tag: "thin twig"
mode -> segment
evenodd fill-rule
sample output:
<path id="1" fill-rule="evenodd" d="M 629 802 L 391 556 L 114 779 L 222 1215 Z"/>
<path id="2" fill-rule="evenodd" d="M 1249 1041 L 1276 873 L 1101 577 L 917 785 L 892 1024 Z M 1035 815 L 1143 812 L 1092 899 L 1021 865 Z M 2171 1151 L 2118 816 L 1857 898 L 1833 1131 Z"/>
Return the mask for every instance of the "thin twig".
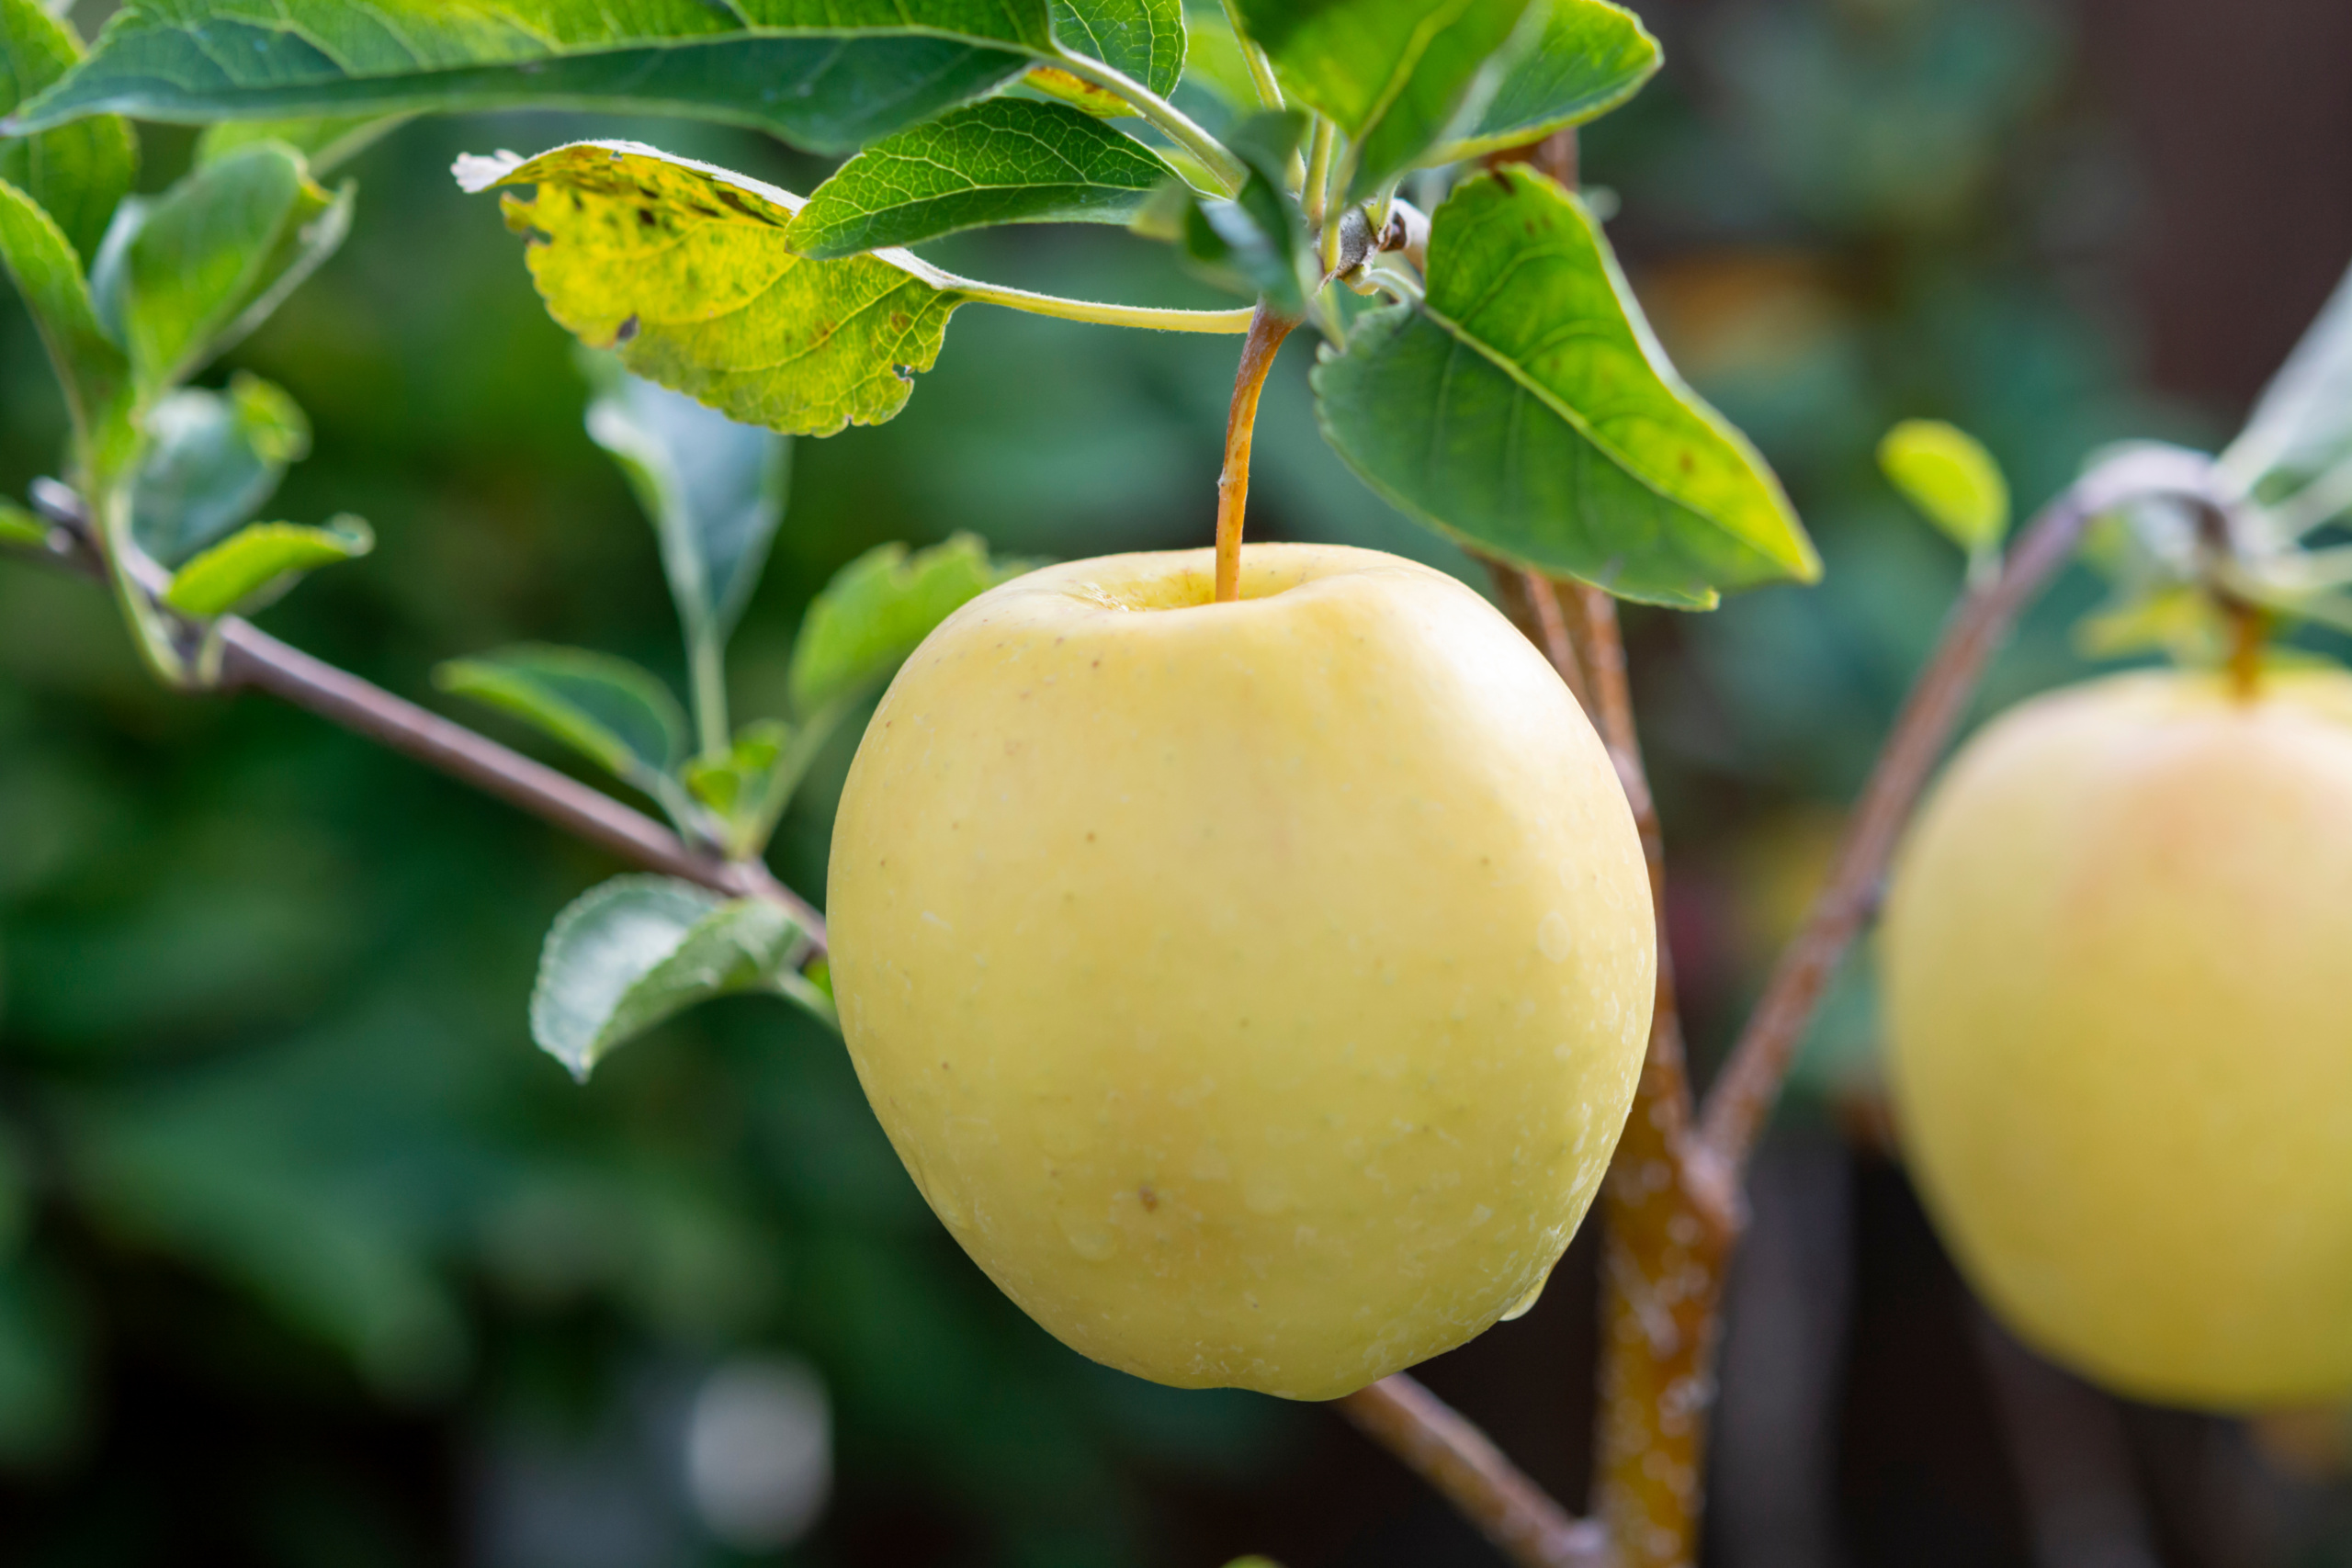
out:
<path id="1" fill-rule="evenodd" d="M 1483 1433 L 1408 1376 L 1397 1373 L 1338 1402 L 1340 1412 L 1446 1498 L 1521 1568 L 1611 1568 L 1612 1558 L 1598 1524 L 1572 1517 L 1531 1479 L 1514 1466 Z"/>
<path id="2" fill-rule="evenodd" d="M 692 847 L 667 828 L 584 784 L 289 646 L 238 617 L 225 617 L 213 624 L 222 644 L 221 688 L 261 690 L 478 787 L 644 869 L 688 880 L 729 896 L 764 897 L 787 908 L 807 934 L 813 952 L 823 952 L 826 937 L 822 916 L 756 862 L 731 863 Z M 43 484 L 34 491 L 36 506 L 55 529 L 48 548 L 22 554 L 102 581 L 107 568 L 90 541 L 78 498 L 62 485 Z"/>
<path id="3" fill-rule="evenodd" d="M 765 897 L 786 906 L 821 949 L 823 918 L 755 862 L 731 863 L 695 850 L 667 828 L 598 790 L 292 647 L 240 619 L 218 622 L 224 648 L 221 688 L 259 690 L 459 779 L 647 870 L 688 880 L 731 896 Z"/>
<path id="4" fill-rule="evenodd" d="M 1238 599 L 1239 559 L 1248 497 L 1254 423 L 1264 383 L 1280 347 L 1297 321 L 1275 312 L 1261 301 L 1254 312 L 1238 367 L 1228 415 L 1223 467 L 1218 482 L 1218 507 L 1216 534 L 1215 600 L 1229 604 Z"/>
<path id="5" fill-rule="evenodd" d="M 2023 607 L 2070 558 L 2091 519 L 2130 496 L 2170 493 L 2208 501 L 2220 494 L 2209 461 L 2171 448 L 2130 453 L 2093 471 L 2046 505 L 2012 550 L 1998 576 L 1963 597 L 1903 705 L 1851 816 L 1827 886 L 1817 897 L 1804 926 L 1784 950 L 1762 996 L 1708 1096 L 1702 1121 L 1702 1142 L 1726 1169 L 1736 1171 L 1747 1159 L 1822 997 L 1852 939 L 1873 911 L 1894 847 L 1929 774 L 1953 732 L 1990 657 Z"/>

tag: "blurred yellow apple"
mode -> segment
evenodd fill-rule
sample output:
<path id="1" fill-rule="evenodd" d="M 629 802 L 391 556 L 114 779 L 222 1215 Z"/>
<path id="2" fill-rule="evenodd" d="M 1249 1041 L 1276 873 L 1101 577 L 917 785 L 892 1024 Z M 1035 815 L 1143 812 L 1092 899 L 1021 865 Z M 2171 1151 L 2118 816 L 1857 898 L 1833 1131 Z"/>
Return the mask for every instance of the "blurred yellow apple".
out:
<path id="1" fill-rule="evenodd" d="M 1917 821 L 1896 865 L 1883 936 L 1892 1085 L 1905 1150 L 1929 1209 L 1972 1284 L 2022 1339 L 2100 1383 L 2143 1399 L 2223 1410 L 2314 1401 L 2352 1393 L 2352 677 L 2278 673 L 2245 701 L 2206 676 L 2143 673 L 2100 681 L 2024 704 L 1964 748 Z"/>
<path id="2" fill-rule="evenodd" d="M 1245 551 L 1239 603 L 1211 604 L 1212 552 L 1126 555 L 1050 567 L 990 591 L 944 622 L 901 670 L 865 735 L 840 806 L 828 884 L 835 986 L 851 1055 L 879 1119 L 936 1214 L 1000 1287 L 1062 1341 L 1101 1361 L 1162 1382 L 1331 1398 L 1473 1337 L 1538 1289 L 1589 1206 L 1625 1119 L 1647 1032 L 1656 959 L 1648 887 L 1630 812 L 1599 739 L 1551 668 L 1486 601 L 1440 571 L 1363 549 L 1261 544 Z"/>

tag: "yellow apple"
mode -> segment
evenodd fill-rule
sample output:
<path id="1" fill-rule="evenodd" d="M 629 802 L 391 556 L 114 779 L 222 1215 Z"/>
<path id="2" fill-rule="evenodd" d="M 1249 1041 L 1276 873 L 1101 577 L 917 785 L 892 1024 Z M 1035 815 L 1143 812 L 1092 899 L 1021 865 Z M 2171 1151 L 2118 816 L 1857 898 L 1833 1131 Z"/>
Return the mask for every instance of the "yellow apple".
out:
<path id="1" fill-rule="evenodd" d="M 1895 867 L 1883 938 L 1892 1085 L 1904 1148 L 1933 1217 L 1975 1289 L 2022 1339 L 2096 1381 L 2138 1398 L 2225 1410 L 2352 1394 L 2352 677 L 2275 673 L 2246 701 L 2200 675 L 2138 674 L 2099 681 L 2022 705 L 1964 748 L 1916 824 Z"/>
<path id="2" fill-rule="evenodd" d="M 1238 1385 L 1299 1399 L 1331 1398 L 1473 1337 L 1537 1290 L 1585 1214 L 1622 1129 L 1645 1043 L 1656 961 L 1648 887 L 1632 818 L 1599 739 L 1549 665 L 1487 602 L 1445 574 L 1376 551 L 1264 544 L 1245 551 L 1239 602 L 1211 604 L 1211 551 L 1117 556 L 1046 568 L 983 594 L 936 629 L 895 680 L 859 747 L 837 818 L 829 883 L 834 981 L 848 1046 L 873 1108 L 935 1213 L 1001 1288 L 1065 1344 L 1112 1366 L 1177 1386 Z"/>

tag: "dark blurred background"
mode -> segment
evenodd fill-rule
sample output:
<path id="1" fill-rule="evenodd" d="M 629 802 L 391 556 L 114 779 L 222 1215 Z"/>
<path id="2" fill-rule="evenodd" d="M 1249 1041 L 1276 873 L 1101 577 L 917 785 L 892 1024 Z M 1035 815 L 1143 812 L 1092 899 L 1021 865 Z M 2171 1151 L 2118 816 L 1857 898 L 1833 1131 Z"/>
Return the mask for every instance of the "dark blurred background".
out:
<path id="1" fill-rule="evenodd" d="M 528 1043 L 524 1012 L 539 936 L 563 902 L 617 867 L 501 806 L 266 700 L 187 701 L 147 682 L 101 594 L 25 567 L 0 565 L 0 1561 L 13 1563 L 680 1568 L 732 1563 L 1208 1566 L 1258 1550 L 1297 1568 L 1499 1561 L 1393 1463 L 1319 1409 L 1146 1386 L 1065 1352 L 994 1292 L 929 1216 L 866 1111 L 838 1043 L 780 1005 L 716 1005 L 629 1047 L 581 1089 Z M 1612 231 L 1668 348 L 1783 473 L 1828 562 L 1823 587 L 1759 591 L 1710 615 L 1633 615 L 1636 686 L 1670 841 L 1672 926 L 1699 1049 L 1719 1050 L 1817 877 L 1838 817 L 1958 582 L 1958 560 L 1874 477 L 1872 443 L 1898 417 L 1948 417 L 1985 438 L 2031 504 L 2110 438 L 2221 442 L 2352 256 L 2352 8 L 2342 0 L 1645 0 L 1669 64 L 1635 103 L 1587 132 L 1584 177 L 1619 197 Z M 2321 1411 L 2238 1424 L 2115 1404 L 2030 1359 L 1980 1318 L 1928 1232 L 1883 1135 L 1866 953 L 1839 984 L 1759 1170 L 1728 1343 L 1708 1560 L 1737 1568 L 1914 1564 L 2236 1568 L 2352 1562 L 2342 1420 Z M 628 133 L 806 189 L 822 168 L 749 135 L 661 122 L 520 116 L 413 123 L 362 156 L 352 240 L 231 363 L 280 381 L 318 433 L 272 515 L 366 514 L 382 547 L 267 613 L 273 631 L 410 695 L 435 660 L 526 637 L 603 648 L 678 672 L 650 534 L 580 423 L 585 392 L 489 200 L 460 197 L 445 173 L 454 153 Z M 1233 344 L 1072 327 L 972 308 L 896 423 L 801 446 L 786 533 L 737 642 L 741 710 L 774 713 L 801 605 L 832 570 L 872 544 L 978 529 L 1003 552 L 1065 556 L 1205 541 Z M 1593 1246 L 1585 1236 L 1533 1314 L 1426 1368 L 1426 1376 L 1570 1502 L 1581 1504 L 1591 1416 Z M 1387 512 L 1340 469 L 1313 432 L 1302 345 L 1287 356 L 1262 415 L 1252 530 L 1466 561 Z M 958 265 L 1029 286 L 1174 302 L 1198 296 L 1152 248 L 1112 231 L 1034 231 L 944 246 Z M 55 468 L 62 415 L 14 297 L 0 301 L 0 486 Z M 1984 705 L 2082 673 L 2067 628 L 2098 591 L 2077 572 L 1999 662 Z M 778 870 L 817 896 L 844 740 L 779 836 Z M 185 165 L 188 134 L 149 128 L 145 186 Z"/>

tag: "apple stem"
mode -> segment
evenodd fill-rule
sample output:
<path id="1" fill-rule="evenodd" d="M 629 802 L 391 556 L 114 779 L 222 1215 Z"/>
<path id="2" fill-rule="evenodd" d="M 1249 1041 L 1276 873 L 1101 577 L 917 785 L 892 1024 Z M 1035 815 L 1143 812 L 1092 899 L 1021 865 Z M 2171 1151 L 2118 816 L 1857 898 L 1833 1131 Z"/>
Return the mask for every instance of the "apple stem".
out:
<path id="1" fill-rule="evenodd" d="M 1215 602 L 1232 603 L 1239 598 L 1239 559 L 1248 495 L 1255 417 L 1265 380 L 1279 349 L 1298 321 L 1275 312 L 1261 301 L 1253 314 L 1239 363 L 1228 414 L 1223 467 L 1218 482 L 1218 506 L 1216 533 Z"/>
<path id="2" fill-rule="evenodd" d="M 2231 625 L 2232 645 L 2228 667 L 2232 694 L 2242 703 L 2252 702 L 2258 693 L 2264 651 L 2269 628 L 2269 618 L 2261 608 L 2233 597 L 2223 604 Z"/>

